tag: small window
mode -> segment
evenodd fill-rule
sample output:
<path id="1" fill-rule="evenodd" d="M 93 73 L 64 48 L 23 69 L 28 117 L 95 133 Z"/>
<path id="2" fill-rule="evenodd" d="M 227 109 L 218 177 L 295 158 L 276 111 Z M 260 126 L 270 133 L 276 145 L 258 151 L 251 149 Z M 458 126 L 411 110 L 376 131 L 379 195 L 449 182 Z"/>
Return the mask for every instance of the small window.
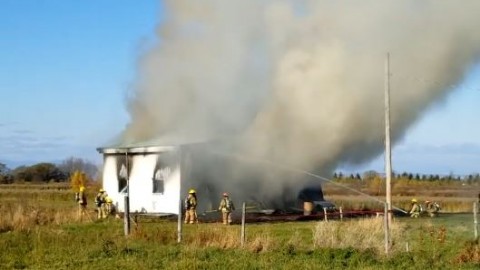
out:
<path id="1" fill-rule="evenodd" d="M 170 168 L 168 167 L 164 167 L 166 168 L 158 169 L 156 170 L 153 179 L 153 193 L 158 193 L 163 194 L 164 192 L 164 183 L 165 181 L 168 177 L 170 173 Z"/>
<path id="2" fill-rule="evenodd" d="M 118 179 L 118 191 L 121 193 L 126 193 L 127 179 L 127 170 L 125 164 L 122 164 L 119 172 Z"/>
<path id="3" fill-rule="evenodd" d="M 154 179 L 153 184 L 153 193 L 158 193 L 163 194 L 164 192 L 164 181 L 163 179 L 161 180 Z"/>

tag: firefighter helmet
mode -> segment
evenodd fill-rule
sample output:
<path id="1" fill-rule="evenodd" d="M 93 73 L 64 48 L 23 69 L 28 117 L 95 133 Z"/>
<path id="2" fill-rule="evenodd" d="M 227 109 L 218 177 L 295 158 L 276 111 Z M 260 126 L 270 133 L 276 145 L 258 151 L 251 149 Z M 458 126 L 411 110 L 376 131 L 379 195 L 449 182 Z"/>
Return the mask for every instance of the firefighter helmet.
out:
<path id="1" fill-rule="evenodd" d="M 106 191 L 102 188 L 100 189 L 99 190 L 100 193 L 102 193 Z"/>
<path id="2" fill-rule="evenodd" d="M 411 201 L 412 203 L 416 203 L 417 201 L 417 199 L 413 198 Z"/>
<path id="3" fill-rule="evenodd" d="M 79 192 L 81 192 L 85 191 L 85 187 L 83 186 L 81 186 L 79 190 L 81 191 Z"/>
<path id="4" fill-rule="evenodd" d="M 194 194 L 197 192 L 193 189 L 190 189 L 188 193 L 190 194 Z"/>

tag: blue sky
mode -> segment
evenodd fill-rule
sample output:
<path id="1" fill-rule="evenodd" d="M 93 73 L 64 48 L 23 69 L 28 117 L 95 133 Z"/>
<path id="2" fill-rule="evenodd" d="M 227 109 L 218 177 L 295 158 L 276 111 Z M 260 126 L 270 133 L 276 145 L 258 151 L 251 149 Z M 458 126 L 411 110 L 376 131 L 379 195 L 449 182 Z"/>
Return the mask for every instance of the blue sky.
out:
<path id="1" fill-rule="evenodd" d="M 392 150 L 392 156 L 393 170 L 397 172 L 415 172 L 428 174 L 433 173 L 462 175 L 480 172 L 480 122 L 478 118 L 480 114 L 480 65 L 476 65 L 466 74 L 464 80 L 455 87 L 446 99 L 435 104 L 425 112 L 407 132 L 403 139 L 396 144 Z M 343 167 L 342 169 L 348 171 L 362 171 L 370 169 L 378 171 L 384 171 L 384 155 L 382 154 L 370 163 L 355 167 Z M 391 91 L 395 91 L 394 85 Z"/>
<path id="2" fill-rule="evenodd" d="M 126 93 L 135 78 L 136 61 L 143 48 L 152 43 L 156 24 L 164 16 L 161 1 L 153 0 L 136 1 L 126 0 L 20 0 L 0 0 L 0 162 L 6 163 L 11 167 L 43 161 L 59 161 L 71 156 L 81 157 L 100 163 L 101 159 L 95 148 L 106 143 L 123 129 L 128 120 L 125 104 Z M 446 100 L 432 107 L 407 133 L 403 140 L 396 145 L 393 151 L 394 170 L 445 174 L 449 173 L 464 174 L 480 171 L 480 127 L 477 118 L 480 114 L 480 66 L 470 71 L 465 80 Z M 360 167 L 343 169 L 362 171 L 369 169 L 383 171 L 383 155 L 370 163 Z"/>
<path id="3" fill-rule="evenodd" d="M 69 156 L 80 156 L 94 160 L 101 160 L 94 148 L 102 145 L 122 129 L 129 118 L 125 110 L 125 99 L 126 91 L 134 79 L 136 60 L 142 48 L 152 41 L 155 26 L 160 15 L 159 1 L 133 1 L 127 0 L 78 1 L 72 0 L 1 0 L 0 5 L 0 82 L 0 161 L 16 164 L 23 161 L 54 160 L 61 160 Z"/>

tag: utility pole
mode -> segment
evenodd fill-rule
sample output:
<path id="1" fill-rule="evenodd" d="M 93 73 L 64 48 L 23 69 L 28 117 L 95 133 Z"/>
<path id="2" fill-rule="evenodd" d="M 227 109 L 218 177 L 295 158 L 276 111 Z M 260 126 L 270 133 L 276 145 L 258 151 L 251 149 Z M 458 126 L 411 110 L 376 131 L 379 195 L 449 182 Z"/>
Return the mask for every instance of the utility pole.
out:
<path id="1" fill-rule="evenodd" d="M 385 63 L 385 161 L 386 183 L 386 200 L 388 211 L 388 225 L 391 224 L 392 218 L 391 188 L 392 168 L 391 153 L 390 130 L 390 80 L 389 53 L 387 53 Z"/>

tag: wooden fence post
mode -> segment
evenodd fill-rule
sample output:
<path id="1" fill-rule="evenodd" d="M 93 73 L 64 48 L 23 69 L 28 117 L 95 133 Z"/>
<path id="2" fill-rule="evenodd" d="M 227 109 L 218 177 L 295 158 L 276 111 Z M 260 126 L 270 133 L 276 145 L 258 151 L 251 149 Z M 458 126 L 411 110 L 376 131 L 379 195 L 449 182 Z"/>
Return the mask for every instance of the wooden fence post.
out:
<path id="1" fill-rule="evenodd" d="M 243 202 L 242 207 L 242 211 L 241 228 L 241 246 L 243 247 L 245 243 L 245 222 L 246 208 L 246 204 L 247 203 Z"/>
<path id="2" fill-rule="evenodd" d="M 389 252 L 389 241 L 390 243 L 389 227 L 388 208 L 389 203 L 385 203 L 384 206 L 384 223 L 385 243 L 385 253 L 388 254 Z"/>
<path id="3" fill-rule="evenodd" d="M 128 193 L 124 198 L 124 232 L 125 236 L 128 236 L 130 233 L 130 217 L 129 202 L 129 198 Z"/>
<path id="4" fill-rule="evenodd" d="M 180 201 L 179 206 L 178 218 L 177 223 L 177 243 L 180 243 L 182 240 L 182 206 L 183 203 L 181 199 Z"/>
<path id="5" fill-rule="evenodd" d="M 476 241 L 478 238 L 478 222 L 477 218 L 478 208 L 478 202 L 474 202 L 473 205 L 473 209 L 474 225 L 474 235 Z"/>

